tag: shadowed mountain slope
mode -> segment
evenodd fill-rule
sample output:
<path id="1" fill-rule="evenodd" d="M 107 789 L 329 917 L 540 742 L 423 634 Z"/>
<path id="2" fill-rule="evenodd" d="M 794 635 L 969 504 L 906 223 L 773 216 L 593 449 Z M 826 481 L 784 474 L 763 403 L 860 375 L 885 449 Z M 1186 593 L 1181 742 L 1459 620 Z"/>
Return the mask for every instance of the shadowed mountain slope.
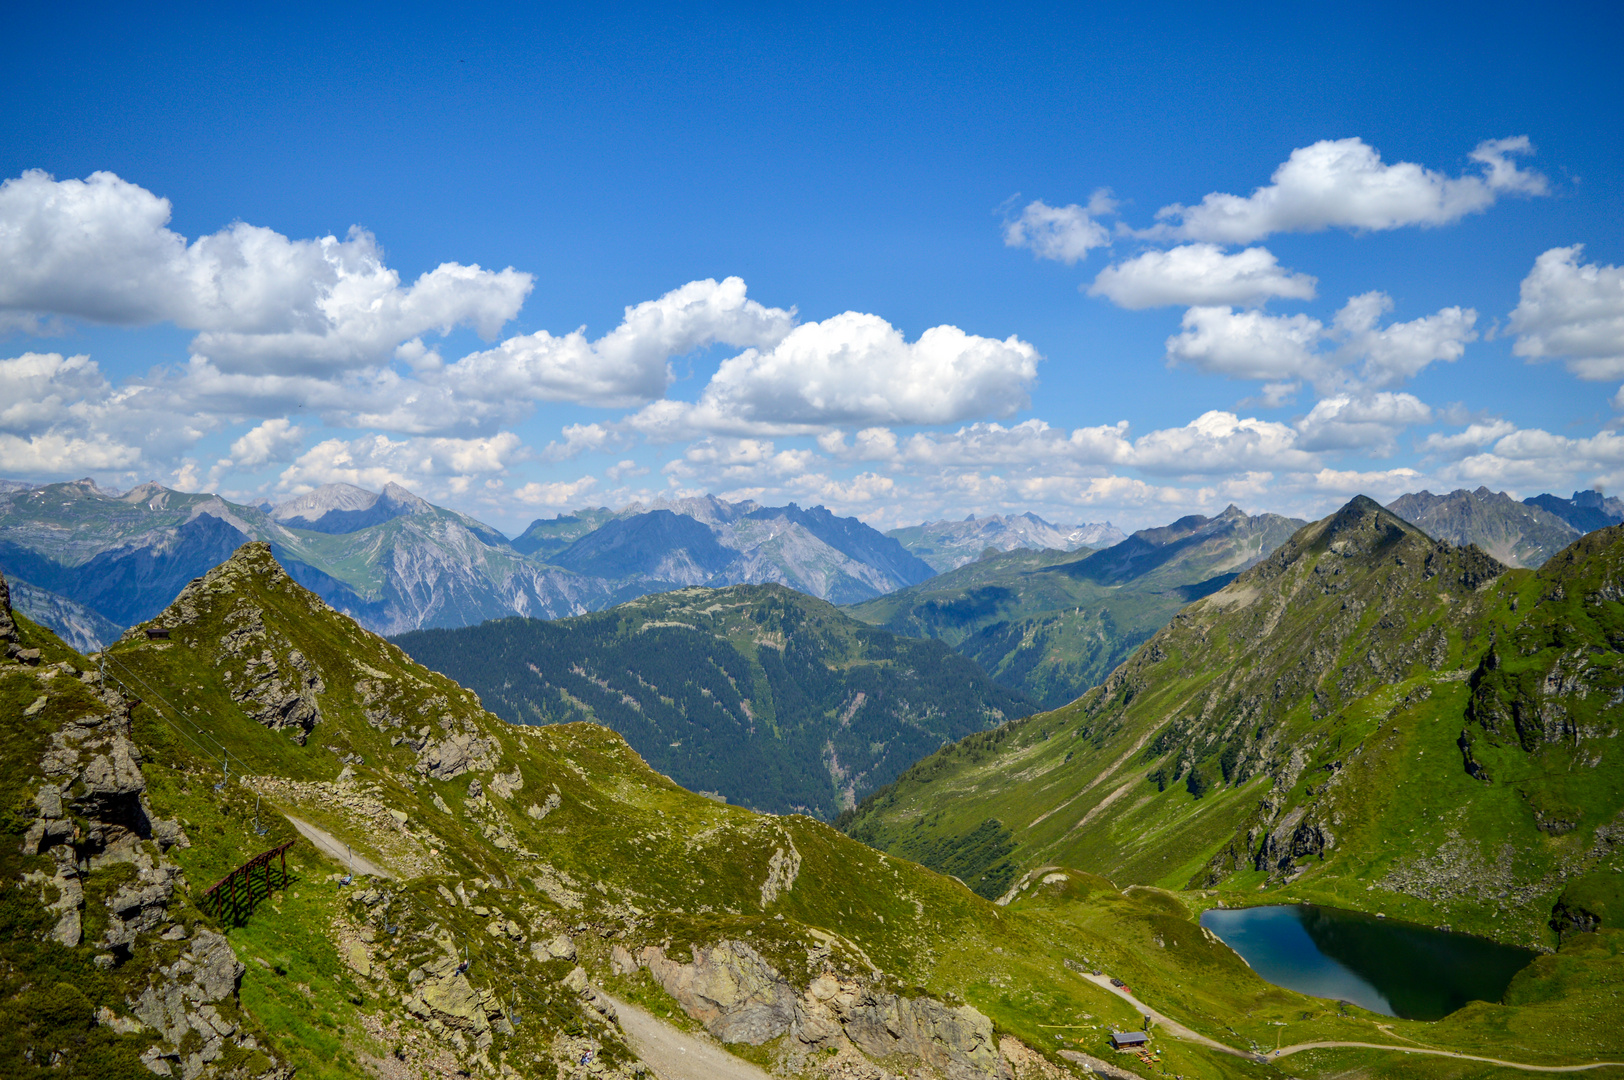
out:
<path id="1" fill-rule="evenodd" d="M 773 812 L 798 811 L 828 820 L 938 746 L 1035 709 L 1019 695 L 994 684 L 976 665 L 937 642 L 900 637 L 853 620 L 830 605 L 778 585 L 683 590 L 646 597 L 603 612 L 554 622 L 508 619 L 456 630 L 423 631 L 394 638 L 413 658 L 475 690 L 490 709 L 515 724 L 591 720 L 614 728 L 656 768 L 693 790 L 720 792 L 731 801 Z"/>
<path id="2" fill-rule="evenodd" d="M 1074 553 L 1014 551 L 981 559 L 923 583 L 849 608 L 854 616 L 898 633 L 938 638 L 981 664 L 996 680 L 1052 709 L 1070 701 L 1098 682 L 1185 604 L 1220 587 L 1283 543 L 1301 522 L 1271 514 L 1250 516 L 1232 506 L 1214 518 L 1190 516 L 1162 528 L 1144 530 L 1113 546 L 1081 557 Z"/>
<path id="3" fill-rule="evenodd" d="M 1582 534 L 1624 522 L 1624 501 L 1615 496 L 1605 498 L 1600 491 L 1575 491 L 1571 498 L 1564 499 L 1548 493 L 1523 500 L 1525 504 L 1542 509 L 1560 518 Z"/>

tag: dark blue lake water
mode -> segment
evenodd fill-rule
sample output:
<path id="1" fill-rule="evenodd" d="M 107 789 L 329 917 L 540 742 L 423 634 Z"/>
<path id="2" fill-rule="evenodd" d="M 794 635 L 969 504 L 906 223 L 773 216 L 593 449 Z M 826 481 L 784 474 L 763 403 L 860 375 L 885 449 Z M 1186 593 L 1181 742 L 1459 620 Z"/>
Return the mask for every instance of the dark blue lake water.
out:
<path id="1" fill-rule="evenodd" d="M 1290 905 L 1232 909 L 1209 909 L 1200 922 L 1236 951 L 1260 977 L 1270 982 L 1312 996 L 1348 1001 L 1374 1012 L 1415 1020 L 1437 1020 L 1474 1000 L 1500 1001 L 1513 976 L 1536 956 L 1532 951 L 1483 939 L 1349 911 L 1306 905 Z"/>

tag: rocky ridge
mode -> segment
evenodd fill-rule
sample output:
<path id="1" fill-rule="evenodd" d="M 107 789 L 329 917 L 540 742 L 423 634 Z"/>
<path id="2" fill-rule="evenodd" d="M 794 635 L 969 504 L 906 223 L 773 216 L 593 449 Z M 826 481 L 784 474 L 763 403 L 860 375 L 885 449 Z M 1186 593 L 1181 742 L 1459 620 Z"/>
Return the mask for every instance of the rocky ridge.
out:
<path id="1" fill-rule="evenodd" d="M 23 869 L 18 885 L 37 898 L 47 919 L 42 935 L 69 953 L 87 957 L 92 968 L 115 975 L 124 999 L 97 1007 L 93 1024 L 125 1042 L 123 1053 L 135 1054 L 150 1073 L 190 1080 L 224 1075 L 281 1078 L 291 1075 L 264 1043 L 264 1033 L 244 1020 L 236 990 L 243 968 L 224 936 L 202 923 L 186 895 L 186 877 L 172 856 L 191 844 L 179 821 L 159 816 L 150 803 L 141 750 L 133 738 L 131 712 L 137 702 L 94 669 L 80 669 L 70 660 L 42 663 L 39 648 L 21 649 L 4 581 L 0 578 L 0 637 L 10 645 L 0 676 L 11 689 L 31 680 L 38 695 L 23 711 L 43 751 L 9 779 L 30 794 L 20 848 Z"/>
<path id="2" fill-rule="evenodd" d="M 96 930 L 113 972 L 132 973 L 152 938 L 162 943 L 149 983 L 133 987 L 109 1020 L 154 1043 L 144 1068 L 190 1079 L 235 1067 L 254 1051 L 275 1052 L 262 1069 L 311 1066 L 304 1048 L 268 1039 L 239 997 L 219 997 L 222 979 L 253 985 L 253 1000 L 329 1010 L 372 1040 L 351 1043 L 356 1054 L 389 1055 L 403 1068 L 492 1075 L 637 1077 L 642 1071 L 621 1030 L 611 993 L 636 993 L 640 977 L 725 1042 L 775 1045 L 786 1061 L 802 1052 L 808 1075 L 906 1075 L 988 1080 L 1008 1074 L 991 1022 L 933 976 L 941 947 L 929 943 L 931 920 L 962 919 L 972 936 L 991 932 L 999 919 L 955 884 L 908 865 L 886 861 L 807 818 L 768 818 L 683 792 L 650 770 L 614 734 L 586 725 L 514 730 L 481 710 L 474 695 L 420 667 L 296 584 L 263 545 L 250 545 L 188 587 L 157 619 L 134 628 L 108 653 L 108 669 L 133 686 L 164 687 L 162 698 L 131 702 L 125 745 L 111 741 L 77 767 L 101 788 L 148 801 L 150 875 L 111 895 L 121 921 Z M 246 910 L 221 920 L 192 906 L 198 884 L 291 836 L 290 879 L 252 893 Z M 757 977 L 757 1005 L 788 1008 L 793 1034 L 726 996 L 723 981 Z M 300 952 L 263 950 L 278 935 L 303 934 Z M 42 842 L 61 834 L 60 818 L 43 817 L 35 831 Z M 43 903 L 59 895 L 49 875 L 32 881 Z M 136 850 L 109 830 L 109 850 Z M 45 913 L 67 935 L 66 910 Z M 127 939 L 135 951 L 124 961 L 115 945 Z M 683 956 L 710 958 L 694 972 Z"/>

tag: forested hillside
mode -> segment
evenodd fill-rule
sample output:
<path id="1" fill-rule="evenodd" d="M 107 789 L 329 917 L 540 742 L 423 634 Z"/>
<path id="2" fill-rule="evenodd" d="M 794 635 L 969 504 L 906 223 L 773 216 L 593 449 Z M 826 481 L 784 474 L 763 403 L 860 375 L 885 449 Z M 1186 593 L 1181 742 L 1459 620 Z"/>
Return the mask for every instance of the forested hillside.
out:
<path id="1" fill-rule="evenodd" d="M 639 599 L 604 612 L 557 621 L 511 618 L 460 629 L 414 632 L 394 639 L 416 659 L 478 692 L 488 709 L 514 723 L 544 724 L 590 719 L 617 730 L 656 768 L 693 790 L 712 791 L 754 808 L 830 818 L 944 743 L 1028 713 L 1035 707 L 1022 695 L 994 684 L 975 664 L 936 641 L 910 639 L 864 625 L 826 603 L 775 584 L 711 589 L 693 588 Z"/>

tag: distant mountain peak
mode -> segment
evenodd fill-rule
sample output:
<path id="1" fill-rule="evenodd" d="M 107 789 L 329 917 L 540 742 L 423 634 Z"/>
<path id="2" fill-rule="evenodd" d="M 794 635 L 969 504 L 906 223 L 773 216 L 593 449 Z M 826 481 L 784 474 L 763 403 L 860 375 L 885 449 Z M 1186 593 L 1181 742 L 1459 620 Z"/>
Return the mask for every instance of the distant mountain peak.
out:
<path id="1" fill-rule="evenodd" d="M 276 505 L 271 512 L 273 519 L 285 521 L 297 518 L 316 520 L 329 511 L 338 510 L 358 511 L 370 509 L 379 499 L 379 494 L 348 483 L 337 482 L 323 485 L 301 495 L 296 496 Z"/>
<path id="2" fill-rule="evenodd" d="M 388 482 L 379 496 L 379 500 L 386 500 L 398 506 L 409 507 L 411 513 L 428 513 L 433 511 L 433 505 L 419 496 L 400 485 L 393 482 Z"/>
<path id="3" fill-rule="evenodd" d="M 1507 494 L 1481 486 L 1474 490 L 1459 488 L 1441 496 L 1426 490 L 1404 495 L 1388 504 L 1388 509 L 1429 535 L 1462 546 L 1473 543 L 1502 563 L 1512 566 L 1537 567 L 1575 538 L 1575 526 L 1542 502 L 1555 497 L 1543 496 L 1520 503 Z M 1555 500 L 1559 510 L 1572 507 L 1566 500 Z"/>

